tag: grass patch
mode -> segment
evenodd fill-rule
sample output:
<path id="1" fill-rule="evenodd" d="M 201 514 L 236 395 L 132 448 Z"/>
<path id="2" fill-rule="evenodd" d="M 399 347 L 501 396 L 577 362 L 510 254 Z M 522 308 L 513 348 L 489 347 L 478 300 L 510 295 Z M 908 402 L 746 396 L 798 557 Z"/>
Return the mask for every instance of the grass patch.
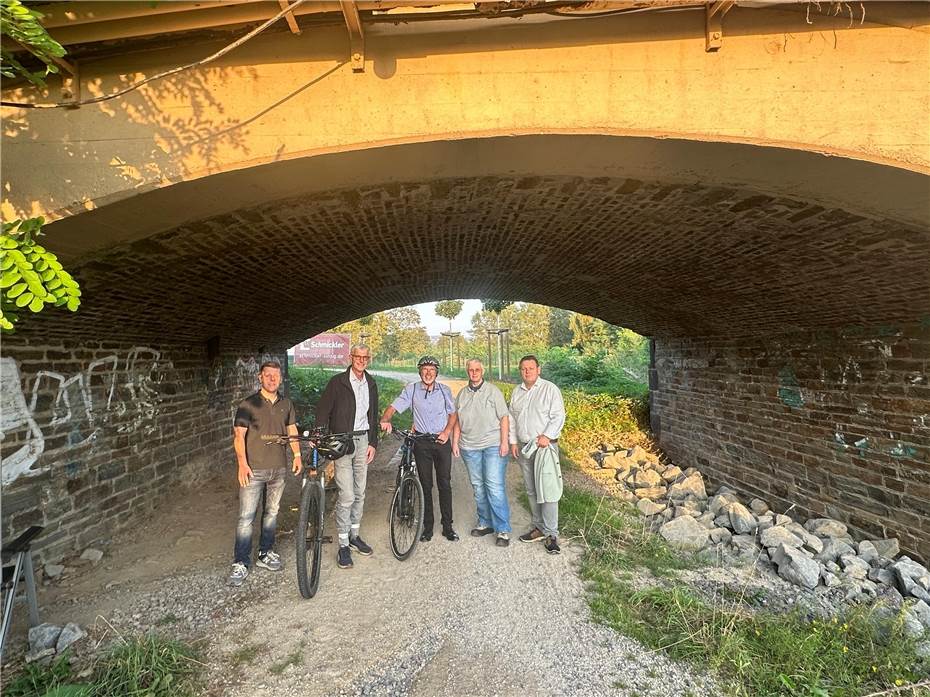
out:
<path id="1" fill-rule="evenodd" d="M 302 665 L 304 661 L 303 651 L 303 647 L 301 646 L 296 648 L 282 661 L 274 664 L 269 668 L 269 672 L 273 675 L 280 675 L 291 665 L 295 666 Z"/>
<path id="2" fill-rule="evenodd" d="M 914 641 L 906 637 L 901 620 L 880 621 L 872 609 L 857 609 L 828 622 L 807 620 L 798 612 L 787 615 L 745 612 L 739 599 L 710 604 L 685 585 L 672 580 L 659 587 L 636 589 L 617 572 L 643 566 L 667 578 L 674 569 L 697 563 L 670 550 L 661 539 L 631 521 L 632 515 L 623 504 L 567 488 L 559 509 L 564 532 L 580 537 L 586 545 L 581 571 L 587 587 L 589 605 L 596 620 L 667 654 L 713 670 L 728 686 L 730 694 L 743 696 L 786 695 L 797 697 L 847 697 L 912 684 L 930 677 L 930 661 L 916 657 Z"/>
<path id="3" fill-rule="evenodd" d="M 180 642 L 151 634 L 124 641 L 109 652 L 96 666 L 91 679 L 85 683 L 79 684 L 72 682 L 71 669 L 66 653 L 47 666 L 31 664 L 13 681 L 4 686 L 4 697 L 179 697 L 195 697 L 198 693 L 198 678 L 202 665 L 191 648 Z"/>
<path id="4" fill-rule="evenodd" d="M 264 643 L 251 643 L 241 647 L 231 654 L 229 660 L 232 664 L 237 666 L 250 665 L 262 654 L 268 651 L 268 645 Z"/>

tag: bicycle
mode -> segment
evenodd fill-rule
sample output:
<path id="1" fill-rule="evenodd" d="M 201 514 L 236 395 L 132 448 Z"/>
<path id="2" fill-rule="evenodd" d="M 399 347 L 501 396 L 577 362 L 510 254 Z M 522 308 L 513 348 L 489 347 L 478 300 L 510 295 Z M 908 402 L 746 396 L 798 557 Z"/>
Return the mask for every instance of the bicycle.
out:
<path id="1" fill-rule="evenodd" d="M 367 430 L 333 434 L 323 427 L 308 431 L 304 431 L 302 435 L 274 435 L 261 437 L 267 444 L 285 446 L 292 442 L 309 443 L 312 449 L 310 463 L 303 466 L 298 522 L 295 532 L 296 562 L 298 586 L 301 594 L 307 600 L 315 595 L 319 587 L 322 547 L 324 540 L 325 482 L 319 466 L 320 456 L 328 460 L 335 460 L 352 452 L 352 437 L 366 435 Z"/>
<path id="2" fill-rule="evenodd" d="M 423 531 L 424 493 L 418 475 L 413 453 L 413 444 L 419 440 L 435 440 L 435 434 L 423 434 L 395 428 L 391 431 L 402 441 L 401 454 L 396 480 L 396 487 L 390 508 L 389 521 L 391 548 L 394 555 L 400 562 L 408 559 L 413 553 Z"/>

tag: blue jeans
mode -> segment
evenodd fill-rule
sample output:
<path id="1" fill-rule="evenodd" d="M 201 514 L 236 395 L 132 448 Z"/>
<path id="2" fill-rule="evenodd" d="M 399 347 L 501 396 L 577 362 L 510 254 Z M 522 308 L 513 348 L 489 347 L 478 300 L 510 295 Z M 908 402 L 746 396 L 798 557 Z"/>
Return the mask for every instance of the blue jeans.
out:
<path id="1" fill-rule="evenodd" d="M 279 505 L 286 481 L 286 468 L 254 469 L 249 482 L 246 486 L 239 489 L 239 516 L 236 531 L 234 561 L 249 567 L 251 559 L 253 521 L 257 512 L 259 502 L 263 500 L 263 511 L 259 549 L 260 553 L 270 551 L 274 543 Z"/>
<path id="2" fill-rule="evenodd" d="M 509 505 L 506 490 L 506 468 L 509 457 L 500 455 L 499 446 L 495 445 L 476 450 L 460 449 L 461 455 L 468 469 L 477 507 L 478 527 L 491 527 L 498 533 L 511 533 Z"/>

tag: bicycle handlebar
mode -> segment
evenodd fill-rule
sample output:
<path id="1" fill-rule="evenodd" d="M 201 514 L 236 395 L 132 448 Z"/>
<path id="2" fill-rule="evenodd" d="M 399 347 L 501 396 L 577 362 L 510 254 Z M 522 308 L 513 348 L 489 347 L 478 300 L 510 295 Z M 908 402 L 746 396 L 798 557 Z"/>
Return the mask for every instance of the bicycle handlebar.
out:
<path id="1" fill-rule="evenodd" d="M 393 428 L 392 433 L 400 440 L 405 440 L 409 439 L 414 441 L 419 440 L 427 440 L 436 441 L 438 434 L 426 433 L 418 433 L 412 430 L 406 430 L 398 428 Z"/>
<path id="2" fill-rule="evenodd" d="M 356 436 L 367 435 L 369 430 L 362 430 L 340 433 L 330 433 L 327 429 L 320 427 L 299 435 L 283 434 L 262 435 L 261 440 L 266 442 L 266 445 L 279 445 L 283 446 L 293 442 L 303 442 L 310 443 L 315 447 L 318 442 L 325 438 L 332 438 L 340 440 L 347 440 Z"/>

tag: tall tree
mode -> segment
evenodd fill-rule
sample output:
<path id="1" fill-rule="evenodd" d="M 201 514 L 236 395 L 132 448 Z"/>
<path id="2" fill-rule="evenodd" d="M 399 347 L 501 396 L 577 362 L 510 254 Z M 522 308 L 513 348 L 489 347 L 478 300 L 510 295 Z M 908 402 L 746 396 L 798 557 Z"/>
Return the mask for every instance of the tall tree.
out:
<path id="1" fill-rule="evenodd" d="M 444 300 L 436 304 L 434 310 L 437 315 L 449 320 L 449 330 L 451 333 L 452 322 L 462 311 L 464 304 L 462 300 Z"/>

